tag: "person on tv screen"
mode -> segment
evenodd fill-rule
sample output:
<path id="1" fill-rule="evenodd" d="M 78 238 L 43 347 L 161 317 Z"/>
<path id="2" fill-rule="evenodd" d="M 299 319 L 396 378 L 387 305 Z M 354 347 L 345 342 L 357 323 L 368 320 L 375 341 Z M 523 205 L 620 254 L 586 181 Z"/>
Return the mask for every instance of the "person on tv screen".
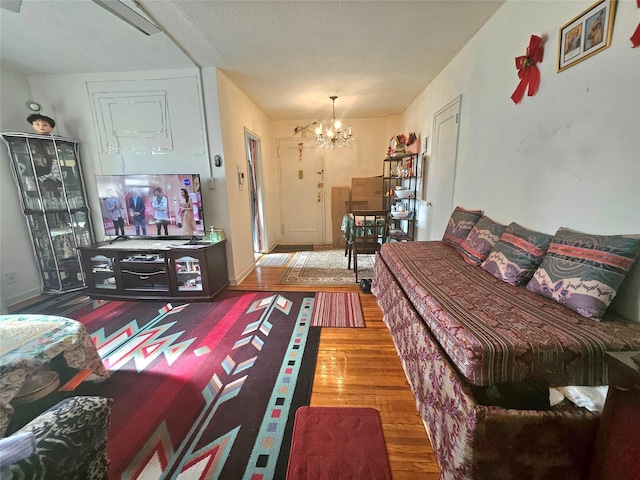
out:
<path id="1" fill-rule="evenodd" d="M 156 220 L 157 231 L 157 235 L 161 235 L 161 229 L 164 228 L 164 234 L 168 236 L 168 225 L 169 221 L 168 210 L 168 203 L 167 198 L 163 196 L 161 188 L 157 187 L 154 191 L 155 195 L 152 201 L 152 206 L 154 213 L 154 217 Z"/>
<path id="2" fill-rule="evenodd" d="M 182 224 L 183 228 L 183 234 L 188 235 L 193 235 L 196 229 L 196 228 L 193 210 L 193 204 L 191 199 L 187 190 L 183 188 L 181 191 L 181 200 L 179 203 L 179 210 Z"/>
<path id="3" fill-rule="evenodd" d="M 110 215 L 114 225 L 115 229 L 115 235 L 124 235 L 124 220 L 122 216 L 122 204 L 119 197 L 116 194 L 113 189 L 108 189 L 109 197 L 105 201 L 106 208 Z"/>
<path id="4" fill-rule="evenodd" d="M 146 229 L 145 206 L 144 198 L 140 194 L 140 190 L 136 188 L 137 189 L 133 189 L 132 194 L 129 201 L 129 207 L 132 212 L 136 235 L 140 235 L 140 230 L 142 230 L 142 235 L 147 235 Z"/>

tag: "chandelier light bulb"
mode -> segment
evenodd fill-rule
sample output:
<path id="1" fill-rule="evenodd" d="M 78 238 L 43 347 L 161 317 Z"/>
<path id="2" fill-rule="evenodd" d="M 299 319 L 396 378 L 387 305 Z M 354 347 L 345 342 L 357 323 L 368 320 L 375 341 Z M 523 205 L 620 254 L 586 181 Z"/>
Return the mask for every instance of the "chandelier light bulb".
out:
<path id="1" fill-rule="evenodd" d="M 322 148 L 326 147 L 330 149 L 339 148 L 350 146 L 350 143 L 353 138 L 351 126 L 349 126 L 347 131 L 342 131 L 342 125 L 341 121 L 335 117 L 335 100 L 339 97 L 335 96 L 328 97 L 332 100 L 332 116 L 329 125 L 323 133 L 322 123 L 321 122 L 315 132 L 316 134 L 316 144 Z"/>

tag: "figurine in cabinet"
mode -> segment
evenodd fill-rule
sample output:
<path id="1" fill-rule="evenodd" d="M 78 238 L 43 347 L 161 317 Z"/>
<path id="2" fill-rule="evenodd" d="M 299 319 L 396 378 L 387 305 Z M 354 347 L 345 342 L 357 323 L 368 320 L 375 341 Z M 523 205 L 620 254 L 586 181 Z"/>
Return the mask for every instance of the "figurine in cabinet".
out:
<path id="1" fill-rule="evenodd" d="M 36 166 L 36 171 L 39 180 L 44 190 L 55 191 L 62 185 L 61 170 L 58 161 L 52 157 L 46 158 L 39 156 L 40 161 Z M 27 121 L 29 122 L 36 133 L 44 135 L 50 135 L 55 126 L 55 122 L 52 118 L 38 114 L 34 114 L 27 117 Z M 54 154 L 55 152 L 50 153 Z"/>

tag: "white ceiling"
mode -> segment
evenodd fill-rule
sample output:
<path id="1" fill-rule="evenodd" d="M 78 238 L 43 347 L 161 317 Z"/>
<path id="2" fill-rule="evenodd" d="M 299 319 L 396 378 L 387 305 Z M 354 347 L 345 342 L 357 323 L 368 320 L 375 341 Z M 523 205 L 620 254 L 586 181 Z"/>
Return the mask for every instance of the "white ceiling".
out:
<path id="1" fill-rule="evenodd" d="M 0 8 L 2 65 L 26 74 L 61 74 L 170 69 L 193 67 L 219 67 L 271 120 L 285 120 L 329 117 L 331 113 L 330 95 L 337 95 L 336 114 L 341 117 L 375 117 L 401 113 L 498 9 L 505 0 L 339 1 L 271 1 L 153 0 L 125 1 L 161 27 L 166 34 L 146 36 L 89 0 L 23 0 L 19 14 Z"/>

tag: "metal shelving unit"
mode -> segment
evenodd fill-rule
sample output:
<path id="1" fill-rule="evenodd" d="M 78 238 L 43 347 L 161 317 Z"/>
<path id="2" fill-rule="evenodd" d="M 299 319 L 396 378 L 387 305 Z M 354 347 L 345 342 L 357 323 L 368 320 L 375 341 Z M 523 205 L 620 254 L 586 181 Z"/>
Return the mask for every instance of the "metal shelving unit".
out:
<path id="1" fill-rule="evenodd" d="M 414 241 L 415 231 L 417 192 L 417 180 L 418 154 L 408 153 L 399 153 L 385 158 L 383 162 L 383 208 L 392 211 L 400 208 L 409 214 L 406 218 L 396 218 L 390 213 L 389 223 L 390 237 L 397 241 Z M 400 198 L 397 193 L 399 186 L 405 193 L 405 198 Z"/>

